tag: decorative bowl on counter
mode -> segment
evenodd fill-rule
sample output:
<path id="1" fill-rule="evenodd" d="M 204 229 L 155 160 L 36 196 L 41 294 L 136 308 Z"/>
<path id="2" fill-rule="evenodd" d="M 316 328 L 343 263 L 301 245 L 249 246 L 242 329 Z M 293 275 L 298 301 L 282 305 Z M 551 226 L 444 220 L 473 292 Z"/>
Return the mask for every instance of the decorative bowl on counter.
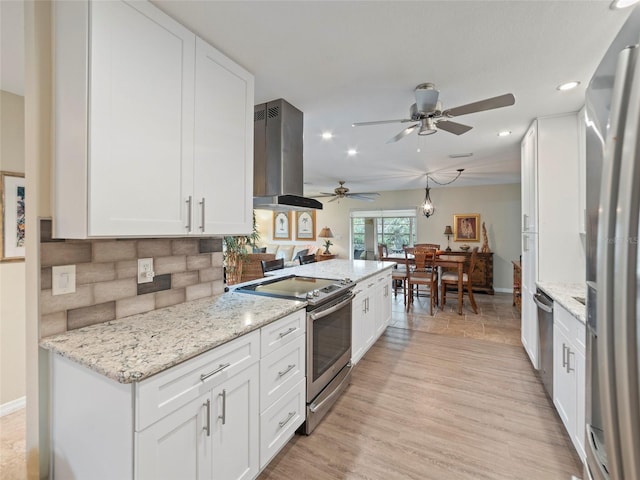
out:
<path id="1" fill-rule="evenodd" d="M 464 244 L 465 245 L 461 245 L 460 248 L 461 250 L 466 252 L 467 251 L 470 249 L 470 245 Z"/>

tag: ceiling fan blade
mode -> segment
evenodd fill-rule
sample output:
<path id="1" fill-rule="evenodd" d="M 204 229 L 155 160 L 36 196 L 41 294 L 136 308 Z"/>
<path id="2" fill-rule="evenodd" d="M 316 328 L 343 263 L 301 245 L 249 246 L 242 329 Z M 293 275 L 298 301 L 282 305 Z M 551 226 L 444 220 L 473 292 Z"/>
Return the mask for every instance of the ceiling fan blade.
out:
<path id="1" fill-rule="evenodd" d="M 396 142 L 406 136 L 413 132 L 416 128 L 418 128 L 420 124 L 419 123 L 408 127 L 386 142 L 387 144 L 390 143 Z"/>
<path id="2" fill-rule="evenodd" d="M 397 123 L 404 123 L 413 121 L 415 120 L 407 119 L 399 119 L 395 120 L 384 120 L 380 121 L 360 122 L 352 123 L 352 127 L 361 126 L 378 125 L 382 124 Z"/>
<path id="3" fill-rule="evenodd" d="M 347 196 L 350 198 L 358 200 L 369 201 L 374 201 L 375 199 L 370 197 L 359 194 L 348 194 Z"/>
<path id="4" fill-rule="evenodd" d="M 433 112 L 436 108 L 437 103 L 439 95 L 439 91 L 434 88 L 416 88 L 415 91 L 416 105 L 418 112 Z"/>
<path id="5" fill-rule="evenodd" d="M 330 202 L 332 202 L 337 200 L 341 197 L 337 196 L 335 196 L 331 199 L 327 201 Z"/>
<path id="6" fill-rule="evenodd" d="M 515 97 L 510 93 L 464 105 L 443 111 L 443 117 L 455 117 L 467 114 L 499 108 L 513 105 L 515 102 Z"/>
<path id="7" fill-rule="evenodd" d="M 461 135 L 467 132 L 473 128 L 473 127 L 462 124 L 455 122 L 445 120 L 437 122 L 437 128 L 457 135 Z"/>

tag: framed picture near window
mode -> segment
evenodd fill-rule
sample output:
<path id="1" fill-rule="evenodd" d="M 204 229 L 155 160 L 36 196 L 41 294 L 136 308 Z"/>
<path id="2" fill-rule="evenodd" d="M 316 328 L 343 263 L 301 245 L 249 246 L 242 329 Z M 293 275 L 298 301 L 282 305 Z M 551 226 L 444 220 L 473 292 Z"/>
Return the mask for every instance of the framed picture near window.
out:
<path id="1" fill-rule="evenodd" d="M 454 241 L 461 242 L 480 242 L 480 237 L 479 227 L 480 225 L 480 214 L 454 214 Z"/>
<path id="2" fill-rule="evenodd" d="M 273 240 L 291 240 L 291 212 L 273 212 Z"/>
<path id="3" fill-rule="evenodd" d="M 314 241 L 316 240 L 315 225 L 315 216 L 316 212 L 314 210 L 310 211 L 296 211 L 296 240 L 309 240 Z"/>
<path id="4" fill-rule="evenodd" d="M 25 252 L 25 183 L 24 174 L 20 173 L 0 172 L 0 261 L 15 261 L 24 260 Z"/>

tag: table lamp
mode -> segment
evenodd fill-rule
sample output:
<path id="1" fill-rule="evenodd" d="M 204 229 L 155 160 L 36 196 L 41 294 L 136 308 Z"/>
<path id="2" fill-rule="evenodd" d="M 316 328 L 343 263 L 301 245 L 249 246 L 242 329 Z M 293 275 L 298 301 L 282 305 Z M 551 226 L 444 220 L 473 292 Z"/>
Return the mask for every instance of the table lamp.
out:
<path id="1" fill-rule="evenodd" d="M 446 251 L 450 253 L 451 249 L 449 245 L 450 240 L 450 236 L 453 235 L 452 227 L 450 226 L 446 226 L 445 228 L 444 235 L 448 236 L 447 237 L 447 246 Z"/>
<path id="2" fill-rule="evenodd" d="M 323 228 L 322 228 L 318 236 L 325 239 L 324 242 L 325 251 L 322 253 L 325 255 L 330 255 L 329 247 L 334 244 L 328 239 L 335 237 L 329 227 L 325 227 Z"/>

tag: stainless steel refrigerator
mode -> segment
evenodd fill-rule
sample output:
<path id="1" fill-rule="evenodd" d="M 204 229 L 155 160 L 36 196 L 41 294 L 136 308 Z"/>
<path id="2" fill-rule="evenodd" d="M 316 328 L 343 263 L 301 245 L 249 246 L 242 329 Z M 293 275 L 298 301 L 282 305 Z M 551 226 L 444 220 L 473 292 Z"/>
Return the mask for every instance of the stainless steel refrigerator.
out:
<path id="1" fill-rule="evenodd" d="M 587 259 L 587 417 L 585 478 L 596 480 L 640 480 L 640 369 L 638 349 L 640 342 L 640 260 L 638 253 L 640 206 L 640 61 L 638 44 L 640 40 L 640 9 L 636 8 L 631 14 L 597 69 L 587 89 L 585 116 L 586 125 L 587 223 L 586 253 Z"/>

